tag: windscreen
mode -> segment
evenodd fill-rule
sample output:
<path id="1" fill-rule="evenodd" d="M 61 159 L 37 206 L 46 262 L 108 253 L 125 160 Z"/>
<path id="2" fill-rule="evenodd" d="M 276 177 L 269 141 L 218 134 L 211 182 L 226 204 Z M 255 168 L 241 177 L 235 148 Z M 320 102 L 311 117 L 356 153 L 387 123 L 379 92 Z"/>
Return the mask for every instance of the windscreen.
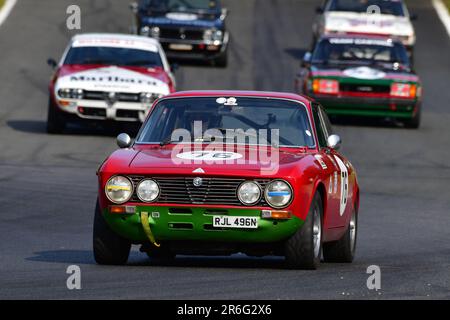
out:
<path id="1" fill-rule="evenodd" d="M 166 12 L 169 11 L 181 11 L 204 10 L 216 10 L 219 5 L 218 1 L 208 0 L 143 0 L 141 3 L 141 7 L 148 8 L 155 11 L 162 11 Z"/>
<path id="2" fill-rule="evenodd" d="M 137 139 L 137 143 L 157 143 L 166 141 L 172 137 L 175 130 L 183 130 L 189 133 L 192 138 L 192 142 L 208 142 L 211 137 L 205 140 L 206 132 L 216 132 L 209 135 L 222 135 L 227 137 L 224 142 L 235 144 L 242 142 L 242 135 L 247 136 L 247 143 L 255 134 L 266 133 L 267 140 L 258 139 L 256 144 L 265 145 L 272 142 L 274 134 L 278 135 L 279 146 L 298 147 L 305 147 L 314 146 L 314 140 L 307 112 L 306 107 L 299 103 L 281 99 L 236 97 L 196 97 L 194 98 L 183 98 L 163 99 L 155 106 L 144 125 Z"/>
<path id="3" fill-rule="evenodd" d="M 85 47 L 72 47 L 69 51 L 63 64 L 77 64 L 81 65 L 92 64 L 113 65 L 122 66 L 154 68 L 155 67 L 164 67 L 160 56 L 158 52 L 149 51 L 145 50 L 128 48 L 108 47 L 91 47 L 87 46 Z"/>
<path id="4" fill-rule="evenodd" d="M 382 63 L 390 63 L 388 64 L 398 63 L 405 66 L 409 66 L 409 62 L 406 50 L 401 44 L 386 40 L 368 39 L 340 38 L 331 38 L 320 41 L 313 54 L 313 63 L 342 63 L 349 62 L 365 64 Z"/>
<path id="5" fill-rule="evenodd" d="M 369 6 L 378 6 L 381 14 L 386 14 L 398 16 L 405 16 L 402 3 L 401 1 L 374 0 L 332 0 L 329 6 L 328 11 L 340 11 L 347 12 L 345 11 L 358 12 L 368 12 Z"/>

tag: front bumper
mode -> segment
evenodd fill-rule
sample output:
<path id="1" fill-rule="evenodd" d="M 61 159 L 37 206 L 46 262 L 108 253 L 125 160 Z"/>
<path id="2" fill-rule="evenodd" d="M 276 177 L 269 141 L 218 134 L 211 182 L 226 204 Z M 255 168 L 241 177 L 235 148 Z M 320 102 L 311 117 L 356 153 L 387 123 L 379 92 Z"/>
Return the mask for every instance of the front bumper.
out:
<path id="1" fill-rule="evenodd" d="M 201 207 L 159 206 L 144 205 L 136 207 L 136 214 L 111 214 L 108 208 L 103 209 L 104 218 L 114 232 L 134 243 L 144 243 L 148 241 L 141 223 L 140 212 L 148 212 L 151 230 L 157 242 L 184 241 L 195 241 L 206 242 L 210 241 L 232 243 L 272 243 L 284 240 L 290 237 L 303 225 L 303 221 L 295 216 L 285 220 L 274 220 L 261 218 L 261 210 L 257 209 L 241 208 L 226 209 Z M 215 228 L 211 225 L 213 217 L 219 215 L 257 217 L 258 229 L 235 229 Z"/>
<path id="2" fill-rule="evenodd" d="M 130 122 L 143 122 L 145 119 L 150 109 L 151 104 L 146 105 L 141 103 L 131 102 L 116 102 L 110 106 L 106 101 L 65 99 L 64 99 L 69 105 L 62 105 L 60 101 L 56 103 L 57 107 L 62 111 L 71 115 L 82 119 L 97 120 L 102 120 Z"/>
<path id="3" fill-rule="evenodd" d="M 165 52 L 167 57 L 173 59 L 183 59 L 185 58 L 199 60 L 211 60 L 219 57 L 224 54 L 227 49 L 228 43 L 228 33 L 226 33 L 222 41 L 213 41 L 191 40 L 169 39 L 158 39 L 162 46 Z"/>
<path id="4" fill-rule="evenodd" d="M 337 96 L 314 95 L 309 95 L 314 99 L 320 103 L 326 110 L 328 114 L 333 115 L 365 116 L 382 117 L 407 118 L 412 118 L 418 110 L 420 104 L 417 100 L 411 99 L 376 98 Z"/>

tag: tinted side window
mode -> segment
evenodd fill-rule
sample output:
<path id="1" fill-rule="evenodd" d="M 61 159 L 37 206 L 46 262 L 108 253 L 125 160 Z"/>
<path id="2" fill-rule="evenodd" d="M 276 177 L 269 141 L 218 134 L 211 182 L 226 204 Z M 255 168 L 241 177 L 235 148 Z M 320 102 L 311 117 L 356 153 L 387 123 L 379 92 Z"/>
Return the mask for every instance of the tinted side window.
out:
<path id="1" fill-rule="evenodd" d="M 323 107 L 320 106 L 319 109 L 320 114 L 323 125 L 325 132 L 325 136 L 327 137 L 333 134 L 333 131 L 331 123 L 328 117 L 328 116 L 323 108 Z"/>
<path id="2" fill-rule="evenodd" d="M 320 118 L 319 112 L 319 108 L 317 104 L 313 104 L 312 107 L 315 126 L 316 128 L 319 145 L 322 148 L 327 147 L 327 144 L 326 133 L 322 125 Z"/>

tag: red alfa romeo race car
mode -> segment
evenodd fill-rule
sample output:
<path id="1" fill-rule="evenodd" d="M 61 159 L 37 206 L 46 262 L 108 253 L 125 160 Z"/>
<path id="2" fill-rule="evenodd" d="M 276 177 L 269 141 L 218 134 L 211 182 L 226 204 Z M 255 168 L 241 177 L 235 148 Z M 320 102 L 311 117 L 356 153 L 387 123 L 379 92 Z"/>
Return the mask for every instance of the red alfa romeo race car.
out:
<path id="1" fill-rule="evenodd" d="M 150 38 L 130 35 L 112 34 L 81 34 L 72 38 L 59 63 L 52 59 L 47 60 L 49 64 L 56 69 L 49 85 L 49 99 L 47 129 L 48 133 L 59 133 L 63 131 L 67 122 L 75 120 L 137 122 L 143 122 L 151 106 L 156 99 L 175 91 L 175 80 L 161 45 L 155 40 Z"/>
<path id="2" fill-rule="evenodd" d="M 126 133 L 118 136 L 119 149 L 107 158 L 98 169 L 98 199 L 95 212 L 93 242 L 95 260 L 100 264 L 123 264 L 127 261 L 131 245 L 136 244 L 151 257 L 168 259 L 178 254 L 200 254 L 227 255 L 239 252 L 254 256 L 275 255 L 285 256 L 287 265 L 293 268 L 316 269 L 323 255 L 325 262 L 352 262 L 355 253 L 359 199 L 359 189 L 355 169 L 349 161 L 337 151 L 341 139 L 333 132 L 326 114 L 320 105 L 305 97 L 286 93 L 239 91 L 193 91 L 174 93 L 155 102 L 134 143 Z"/>

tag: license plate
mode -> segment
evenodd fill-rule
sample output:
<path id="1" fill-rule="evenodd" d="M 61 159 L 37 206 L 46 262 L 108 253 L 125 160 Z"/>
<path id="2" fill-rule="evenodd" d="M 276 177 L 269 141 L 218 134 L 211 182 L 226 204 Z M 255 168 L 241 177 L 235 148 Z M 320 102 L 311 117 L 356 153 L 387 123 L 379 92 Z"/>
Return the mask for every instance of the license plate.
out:
<path id="1" fill-rule="evenodd" d="M 183 51 L 189 51 L 193 49 L 193 46 L 189 44 L 170 44 L 169 47 L 169 49 Z"/>
<path id="2" fill-rule="evenodd" d="M 256 217 L 229 216 L 214 216 L 213 219 L 213 227 L 222 228 L 235 228 L 250 229 L 254 229 L 258 228 L 258 222 Z"/>

